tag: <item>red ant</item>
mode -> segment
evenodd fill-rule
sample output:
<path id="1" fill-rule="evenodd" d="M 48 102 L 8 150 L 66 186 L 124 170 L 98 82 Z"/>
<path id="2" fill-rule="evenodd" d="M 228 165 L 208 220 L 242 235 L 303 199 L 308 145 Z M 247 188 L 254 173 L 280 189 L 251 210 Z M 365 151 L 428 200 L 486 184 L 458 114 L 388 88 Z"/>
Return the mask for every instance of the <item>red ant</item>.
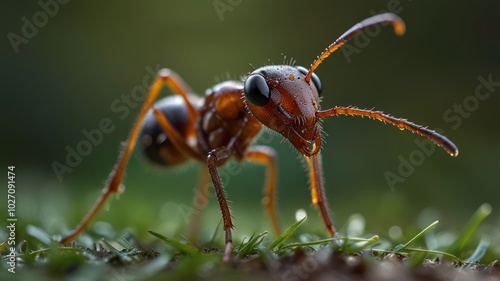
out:
<path id="1" fill-rule="evenodd" d="M 276 175 L 275 152 L 269 147 L 252 144 L 263 125 L 279 133 L 288 140 L 304 157 L 308 166 L 313 204 L 318 206 L 325 225 L 330 235 L 334 236 L 335 232 L 324 192 L 320 151 L 321 143 L 321 119 L 341 115 L 361 116 L 381 121 L 426 137 L 445 150 L 452 156 L 458 156 L 458 149 L 450 140 L 434 131 L 400 118 L 396 118 L 378 111 L 360 109 L 353 107 L 336 107 L 320 111 L 320 101 L 322 85 L 314 70 L 332 53 L 357 34 L 374 25 L 385 23 L 392 24 L 397 35 L 402 35 L 405 31 L 405 25 L 401 18 L 393 14 L 387 13 L 371 17 L 355 25 L 336 40 L 312 63 L 309 69 L 287 65 L 270 65 L 255 69 L 246 77 L 245 81 L 226 81 L 218 84 L 209 90 L 204 98 L 198 98 L 179 76 L 168 68 L 160 70 L 149 91 L 148 96 L 142 107 L 125 146 L 100 196 L 93 207 L 76 228 L 64 237 L 61 242 L 68 243 L 75 239 L 87 226 L 102 206 L 110 194 L 119 192 L 119 188 L 126 165 L 139 137 L 145 154 L 153 161 L 166 166 L 176 165 L 192 158 L 206 163 L 212 180 L 222 215 L 226 246 L 223 259 L 228 262 L 232 255 L 232 232 L 233 224 L 225 193 L 217 169 L 231 157 L 235 157 L 239 162 L 244 160 L 267 165 L 267 172 L 264 203 L 276 234 L 280 232 L 275 209 Z M 164 85 L 168 86 L 177 96 L 164 98 L 153 105 Z"/>

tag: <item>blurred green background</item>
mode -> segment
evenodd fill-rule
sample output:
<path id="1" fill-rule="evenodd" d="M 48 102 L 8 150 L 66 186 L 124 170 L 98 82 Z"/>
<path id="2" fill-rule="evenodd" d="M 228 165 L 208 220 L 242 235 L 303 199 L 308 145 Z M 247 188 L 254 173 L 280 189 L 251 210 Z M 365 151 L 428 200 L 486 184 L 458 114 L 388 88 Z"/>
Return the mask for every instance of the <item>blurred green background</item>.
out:
<path id="1" fill-rule="evenodd" d="M 354 24 L 376 13 L 394 9 L 407 23 L 407 34 L 397 38 L 390 28 L 384 28 L 363 47 L 362 39 L 350 43 L 360 51 L 347 59 L 342 51 L 335 53 L 316 70 L 324 86 L 322 108 L 338 105 L 377 109 L 431 128 L 441 128 L 460 149 L 460 155 L 454 159 L 438 148 L 409 176 L 391 188 L 383 175 L 388 171 L 397 174 L 401 156 L 405 159 L 418 148 L 414 142 L 423 138 L 368 119 L 342 117 L 325 120 L 324 130 L 328 135 L 322 149 L 327 193 L 336 226 L 340 229 L 352 213 L 358 213 L 366 217 L 368 231 L 384 234 L 392 225 L 415 226 L 425 212 L 424 220 L 441 220 L 441 228 L 458 230 L 481 203 L 490 202 L 494 212 L 487 224 L 493 226 L 500 222 L 499 209 L 500 134 L 497 123 L 500 87 L 496 86 L 488 98 L 473 105 L 479 75 L 499 82 L 500 21 L 498 17 L 500 3 L 491 1 L 444 2 L 426 1 L 231 1 L 104 1 L 70 1 L 45 19 L 39 12 L 44 10 L 37 1 L 2 1 L 1 8 L 1 109 L 2 134 L 0 167 L 16 166 L 17 194 L 17 215 L 20 225 L 32 223 L 58 235 L 77 223 L 97 197 L 118 156 L 120 143 L 125 140 L 138 112 L 138 106 L 123 118 L 110 106 L 143 82 L 148 73 L 147 68 L 168 67 L 177 72 L 200 96 L 221 77 L 246 75 L 253 67 L 282 63 L 284 54 L 295 59 L 298 65 L 308 66 L 321 51 Z M 125 181 L 127 190 L 118 200 L 112 199 L 109 212 L 102 211 L 96 221 L 106 221 L 118 231 L 129 229 L 140 237 L 150 237 L 145 230 L 152 229 L 169 236 L 187 229 L 186 208 L 191 205 L 199 169 L 197 163 L 171 171 L 149 165 L 136 150 L 129 164 Z M 310 229 L 326 235 L 318 214 L 311 205 L 307 176 L 296 152 L 280 136 L 267 134 L 263 142 L 277 149 L 279 157 L 279 216 L 283 227 L 292 224 L 296 209 L 305 208 L 310 218 L 306 224 Z M 241 172 L 231 177 L 226 187 L 234 214 L 237 236 L 272 229 L 260 204 L 265 169 L 252 165 L 244 165 Z M 114 127 L 81 163 L 59 180 L 52 167 L 54 160 L 64 164 L 68 146 L 74 149 L 85 138 L 81 131 L 96 129 L 103 118 L 110 119 Z M 212 233 L 220 219 L 216 201 L 211 199 L 202 230 Z M 15 48 L 11 42 L 12 33 L 23 36 L 24 19 L 39 23 L 38 29 Z M 453 121 L 445 119 L 444 114 L 465 101 L 469 101 L 466 118 L 454 113 Z M 2 207 L 0 218 L 4 221 L 7 211 Z M 106 224 L 99 223 L 92 226 L 93 231 Z"/>

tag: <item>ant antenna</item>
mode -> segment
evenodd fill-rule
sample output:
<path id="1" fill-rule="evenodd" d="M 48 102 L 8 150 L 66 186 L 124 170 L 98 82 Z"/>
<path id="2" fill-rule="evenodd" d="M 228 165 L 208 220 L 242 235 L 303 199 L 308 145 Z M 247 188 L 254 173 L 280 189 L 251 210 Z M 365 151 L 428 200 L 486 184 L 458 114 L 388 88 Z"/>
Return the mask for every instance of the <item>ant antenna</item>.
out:
<path id="1" fill-rule="evenodd" d="M 314 70 L 321 64 L 323 60 L 327 58 L 330 54 L 334 52 L 351 39 L 356 35 L 370 27 L 379 24 L 388 23 L 392 23 L 396 35 L 400 36 L 405 33 L 405 24 L 403 20 L 398 16 L 394 14 L 390 13 L 385 13 L 383 14 L 377 15 L 364 20 L 356 24 L 343 34 L 340 37 L 321 53 L 311 65 L 305 79 L 306 82 L 309 83 Z"/>

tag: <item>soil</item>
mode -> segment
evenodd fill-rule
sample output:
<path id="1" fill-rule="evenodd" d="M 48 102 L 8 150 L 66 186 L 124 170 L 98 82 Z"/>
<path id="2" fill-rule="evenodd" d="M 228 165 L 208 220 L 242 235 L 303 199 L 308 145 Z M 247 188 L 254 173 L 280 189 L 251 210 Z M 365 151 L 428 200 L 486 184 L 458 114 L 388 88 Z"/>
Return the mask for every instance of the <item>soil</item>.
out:
<path id="1" fill-rule="evenodd" d="M 261 271 L 262 276 L 268 275 L 271 280 L 295 281 L 304 280 L 340 280 L 345 281 L 356 280 L 389 280 L 400 281 L 409 280 L 413 281 L 428 280 L 477 280 L 500 281 L 500 262 L 497 260 L 488 265 L 484 265 L 477 263 L 461 263 L 439 260 L 424 260 L 416 266 L 410 266 L 409 256 L 400 254 L 390 254 L 378 257 L 374 255 L 346 255 L 336 252 L 321 250 L 312 254 L 307 254 L 298 247 L 293 256 L 281 258 L 280 263 L 265 267 L 258 256 L 237 262 L 236 267 L 249 273 Z"/>

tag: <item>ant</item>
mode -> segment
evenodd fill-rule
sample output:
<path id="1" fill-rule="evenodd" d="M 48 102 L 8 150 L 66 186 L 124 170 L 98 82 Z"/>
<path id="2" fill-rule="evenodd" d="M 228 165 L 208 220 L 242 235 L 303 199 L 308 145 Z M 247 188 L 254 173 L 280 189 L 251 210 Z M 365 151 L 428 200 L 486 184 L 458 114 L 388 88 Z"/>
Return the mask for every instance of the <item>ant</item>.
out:
<path id="1" fill-rule="evenodd" d="M 263 201 L 275 232 L 280 233 L 275 207 L 276 179 L 276 158 L 274 150 L 270 147 L 253 144 L 263 125 L 279 133 L 291 143 L 305 159 L 308 166 L 313 204 L 317 205 L 327 230 L 332 237 L 336 233 L 327 204 L 323 184 L 321 152 L 321 119 L 341 115 L 368 117 L 413 132 L 429 139 L 442 148 L 452 156 L 458 156 L 458 149 L 450 140 L 434 131 L 400 118 L 396 118 L 379 111 L 360 109 L 353 107 L 336 107 L 324 110 L 320 109 L 322 85 L 314 70 L 332 53 L 357 34 L 377 24 L 392 24 L 396 35 L 402 35 L 405 31 L 405 24 L 401 18 L 391 13 L 385 13 L 368 18 L 356 24 L 321 53 L 308 69 L 300 66 L 284 65 L 270 65 L 254 69 L 243 81 L 224 81 L 212 87 L 204 98 L 198 97 L 175 72 L 168 69 L 160 70 L 151 87 L 123 150 L 101 194 L 89 212 L 78 225 L 60 241 L 65 244 L 72 241 L 86 228 L 110 195 L 119 191 L 126 165 L 139 138 L 145 155 L 152 161 L 165 166 L 173 166 L 184 162 L 191 158 L 206 163 L 215 191 L 222 215 L 226 246 L 223 260 L 227 262 L 232 258 L 232 230 L 234 226 L 225 193 L 217 168 L 233 156 L 238 161 L 246 160 L 268 166 L 264 191 L 265 197 Z M 168 97 L 154 103 L 165 84 L 177 95 Z M 201 176 L 208 178 L 205 169 Z"/>

